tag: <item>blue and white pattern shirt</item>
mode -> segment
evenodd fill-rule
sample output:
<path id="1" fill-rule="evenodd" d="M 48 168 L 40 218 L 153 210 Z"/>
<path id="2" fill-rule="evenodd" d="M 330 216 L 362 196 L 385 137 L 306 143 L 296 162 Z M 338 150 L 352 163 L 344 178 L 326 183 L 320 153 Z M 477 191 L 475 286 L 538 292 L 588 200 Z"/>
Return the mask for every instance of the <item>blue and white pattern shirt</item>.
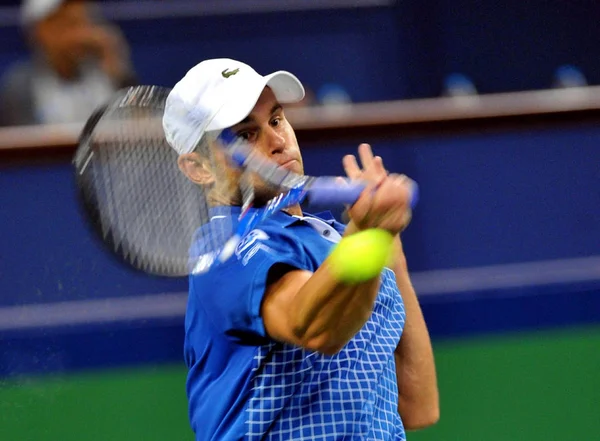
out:
<path id="1" fill-rule="evenodd" d="M 338 354 L 330 356 L 271 340 L 266 333 L 259 312 L 269 270 L 274 264 L 284 264 L 303 270 L 316 271 L 339 239 L 344 227 L 326 215 L 298 218 L 282 213 L 277 213 L 248 235 L 238 247 L 234 256 L 224 263 L 190 276 L 190 292 L 186 316 L 185 359 L 189 369 L 187 384 L 190 422 L 198 440 L 286 440 L 334 441 L 339 440 L 405 440 L 405 433 L 398 411 L 398 395 L 394 354 L 403 329 L 405 318 L 404 306 L 392 271 L 384 268 L 381 285 L 371 318 Z M 226 216 L 215 216 L 212 222 L 233 222 Z M 196 243 L 195 253 L 203 252 L 201 243 Z"/>

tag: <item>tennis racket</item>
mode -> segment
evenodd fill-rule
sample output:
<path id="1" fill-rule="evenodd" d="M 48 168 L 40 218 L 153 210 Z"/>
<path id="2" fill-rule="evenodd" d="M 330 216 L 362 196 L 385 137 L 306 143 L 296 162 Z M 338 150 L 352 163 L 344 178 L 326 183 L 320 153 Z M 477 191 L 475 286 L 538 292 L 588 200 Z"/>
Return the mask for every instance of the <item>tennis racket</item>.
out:
<path id="1" fill-rule="evenodd" d="M 230 131 L 225 130 L 220 133 L 215 144 L 228 160 L 228 165 L 241 170 L 240 188 L 232 190 L 242 194 L 241 206 L 209 206 L 207 189 L 188 180 L 177 166 L 178 154 L 167 141 L 161 124 L 169 89 L 155 86 L 136 86 L 119 91 L 110 102 L 96 111 L 84 126 L 73 161 L 75 176 L 84 214 L 109 249 L 137 269 L 156 275 L 174 277 L 205 271 L 228 260 L 242 240 L 263 221 L 279 211 L 300 203 L 320 205 L 353 204 L 367 185 L 362 182 L 341 183 L 337 177 L 315 177 L 299 175 L 272 162 Z M 254 191 L 249 174 L 258 175 L 263 182 L 277 190 L 277 195 L 262 207 L 254 207 Z M 210 157 L 213 168 L 220 163 Z M 416 192 L 411 205 L 416 203 Z"/>

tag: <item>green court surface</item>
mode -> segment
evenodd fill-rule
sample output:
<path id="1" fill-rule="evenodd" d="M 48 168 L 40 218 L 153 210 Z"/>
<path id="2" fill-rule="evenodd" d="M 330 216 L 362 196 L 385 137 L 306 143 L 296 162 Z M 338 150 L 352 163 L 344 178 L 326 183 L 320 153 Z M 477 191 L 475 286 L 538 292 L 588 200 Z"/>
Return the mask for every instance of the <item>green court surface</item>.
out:
<path id="1" fill-rule="evenodd" d="M 95 372 L 75 375 L 21 380 L 10 385 L 5 384 L 0 390 L 0 441 L 86 441 L 193 440 L 187 421 L 187 411 L 184 386 L 186 373 L 184 367 L 161 366 L 160 368 L 149 368 Z"/>
<path id="2" fill-rule="evenodd" d="M 515 334 L 508 336 L 444 342 L 435 346 L 441 401 L 441 420 L 435 427 L 407 435 L 410 441 L 588 441 L 600 439 L 600 327 L 539 333 Z"/>
<path id="3" fill-rule="evenodd" d="M 435 348 L 441 396 L 441 421 L 433 428 L 407 434 L 409 441 L 504 441 L 591 440 L 600 438 L 600 327 L 575 329 L 435 342 Z M 42 377 L 5 381 L 0 387 L 0 441 L 116 441 L 191 440 L 184 392 L 185 368 L 180 366 L 161 366 L 119 370 L 109 370 L 64 376 Z"/>

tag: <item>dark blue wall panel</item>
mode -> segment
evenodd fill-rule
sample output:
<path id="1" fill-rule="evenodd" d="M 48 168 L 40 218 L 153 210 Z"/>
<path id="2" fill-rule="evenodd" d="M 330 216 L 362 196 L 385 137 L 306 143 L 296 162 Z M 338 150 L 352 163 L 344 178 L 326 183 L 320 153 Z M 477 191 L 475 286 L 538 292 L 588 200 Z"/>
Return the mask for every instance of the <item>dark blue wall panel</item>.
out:
<path id="1" fill-rule="evenodd" d="M 600 127 L 574 128 L 381 140 L 373 142 L 374 150 L 384 158 L 388 170 L 407 173 L 420 183 L 422 196 L 411 225 L 404 234 L 405 249 L 412 272 L 599 255 L 600 244 Z M 186 291 L 187 280 L 154 278 L 129 269 L 108 253 L 82 221 L 76 200 L 70 163 L 0 168 L 0 306 L 105 298 Z M 0 332 L 0 375 L 171 360 L 181 360 L 182 324 L 180 316 L 167 319 L 154 318 L 52 328 L 6 329 Z M 472 291 L 461 293 L 422 297 L 423 308 L 434 338 L 598 322 L 599 279 L 575 284 L 557 284 Z M 303 150 L 308 174 L 342 174 L 341 157 L 355 150 L 355 144 L 309 145 Z"/>
<path id="2" fill-rule="evenodd" d="M 105 251 L 101 243 L 82 220 L 76 197 L 73 175 L 70 164 L 39 166 L 0 169 L 0 306 L 108 297 L 118 297 L 136 294 L 147 294 L 187 290 L 186 280 L 175 280 L 149 276 L 130 270 Z"/>
<path id="3" fill-rule="evenodd" d="M 404 234 L 407 252 L 410 256 L 411 269 L 417 271 L 446 268 L 466 267 L 596 255 L 600 249 L 600 128 L 582 128 L 580 129 L 507 132 L 494 135 L 484 134 L 417 138 L 373 143 L 374 150 L 383 157 L 388 169 L 411 176 L 420 183 L 421 199 L 415 211 L 412 224 Z M 341 145 L 334 147 L 305 149 L 308 174 L 342 173 L 339 157 L 356 149 L 350 145 Z"/>
<path id="4" fill-rule="evenodd" d="M 582 128 L 578 130 L 552 130 L 484 135 L 418 138 L 374 142 L 374 148 L 384 159 L 389 170 L 407 173 L 421 185 L 421 200 L 415 212 L 412 224 L 404 234 L 412 271 L 477 266 L 598 255 L 600 245 L 600 128 Z M 80 219 L 69 164 L 1 169 L 0 174 L 0 272 L 0 303 L 7 304 L 157 293 L 185 289 L 185 282 L 145 276 L 127 270 L 107 255 Z M 307 173 L 312 174 L 342 174 L 341 157 L 356 150 L 354 145 L 308 146 L 304 151 Z"/>

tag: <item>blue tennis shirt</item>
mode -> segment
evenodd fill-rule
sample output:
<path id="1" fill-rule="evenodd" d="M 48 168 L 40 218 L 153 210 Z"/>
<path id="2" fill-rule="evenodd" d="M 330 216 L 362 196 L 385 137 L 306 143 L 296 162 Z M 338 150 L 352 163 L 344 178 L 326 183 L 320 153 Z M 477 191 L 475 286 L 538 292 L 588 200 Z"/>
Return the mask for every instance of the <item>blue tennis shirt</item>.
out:
<path id="1" fill-rule="evenodd" d="M 405 440 L 405 433 L 398 411 L 398 392 L 393 353 L 401 336 L 405 319 L 404 307 L 392 270 L 384 269 L 381 285 L 371 318 L 346 346 L 336 355 L 330 356 L 271 340 L 266 333 L 259 313 L 269 269 L 280 262 L 302 270 L 316 271 L 339 239 L 344 227 L 329 215 L 297 217 L 279 212 L 251 232 L 237 248 L 233 258 L 204 272 L 200 264 L 191 276 L 185 326 L 184 355 L 189 370 L 186 389 L 189 401 L 189 418 L 197 440 L 323 440 Z M 210 223 L 205 228 L 220 230 L 219 222 L 235 223 L 239 212 L 227 208 L 225 215 L 216 211 Z M 198 240 L 192 247 L 192 255 L 204 254 L 204 259 L 211 257 L 210 246 Z"/>

